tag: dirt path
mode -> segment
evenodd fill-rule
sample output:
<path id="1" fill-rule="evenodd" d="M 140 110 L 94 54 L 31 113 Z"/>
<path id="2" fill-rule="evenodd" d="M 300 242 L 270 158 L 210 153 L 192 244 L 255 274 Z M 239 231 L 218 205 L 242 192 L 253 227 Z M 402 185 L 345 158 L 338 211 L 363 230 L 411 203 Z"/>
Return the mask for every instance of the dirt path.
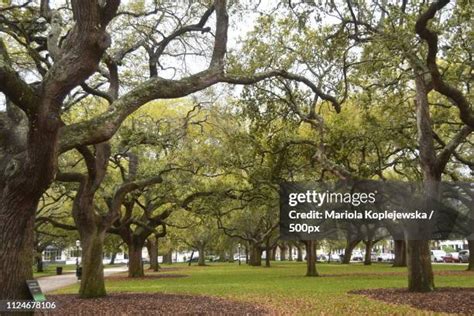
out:
<path id="1" fill-rule="evenodd" d="M 50 292 L 78 283 L 77 277 L 74 272 L 69 274 L 58 275 L 39 278 L 38 277 L 38 281 L 43 292 L 46 293 Z M 104 269 L 104 275 L 107 276 L 117 273 L 127 271 L 127 266 L 117 267 Z"/>

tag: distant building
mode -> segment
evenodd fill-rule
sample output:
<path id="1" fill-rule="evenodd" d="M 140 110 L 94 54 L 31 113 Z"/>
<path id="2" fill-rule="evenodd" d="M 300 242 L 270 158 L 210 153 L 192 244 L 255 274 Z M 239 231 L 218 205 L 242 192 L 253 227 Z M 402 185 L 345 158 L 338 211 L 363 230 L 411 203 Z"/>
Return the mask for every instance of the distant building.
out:
<path id="1" fill-rule="evenodd" d="M 80 248 L 72 247 L 63 249 L 53 246 L 49 246 L 43 251 L 42 256 L 43 262 L 47 263 L 70 264 L 76 264 L 77 259 L 80 263 L 81 250 Z M 192 251 L 186 251 L 182 252 L 173 252 L 172 258 L 173 262 L 185 262 L 189 260 L 191 256 Z M 121 252 L 117 253 L 115 257 L 114 263 L 119 264 L 124 263 L 128 263 L 128 256 L 127 252 Z M 144 261 L 149 262 L 149 255 L 147 249 L 144 247 L 142 250 L 142 257 Z M 106 264 L 110 263 L 111 259 L 111 254 L 105 252 L 103 258 L 103 263 Z M 158 256 L 159 263 L 163 263 L 163 256 Z M 200 253 L 195 252 L 193 257 L 198 258 Z"/>

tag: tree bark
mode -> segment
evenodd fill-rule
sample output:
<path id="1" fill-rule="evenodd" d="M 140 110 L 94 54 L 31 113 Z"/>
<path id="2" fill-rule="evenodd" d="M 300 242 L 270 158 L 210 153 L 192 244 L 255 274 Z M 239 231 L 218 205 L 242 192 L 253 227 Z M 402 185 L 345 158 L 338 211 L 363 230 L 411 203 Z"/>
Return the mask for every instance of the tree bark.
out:
<path id="1" fill-rule="evenodd" d="M 233 250 L 232 250 L 230 251 L 229 251 L 225 253 L 227 263 L 228 262 L 232 263 L 236 260 L 234 260 Z"/>
<path id="2" fill-rule="evenodd" d="M 226 251 L 222 250 L 220 251 L 219 252 L 219 260 L 217 261 L 222 262 L 226 262 L 227 260 Z"/>
<path id="3" fill-rule="evenodd" d="M 82 259 L 81 263 L 82 269 L 82 273 L 79 294 L 81 298 L 88 298 L 101 297 L 106 295 L 103 268 L 103 247 L 105 235 L 105 231 L 97 231 L 93 233 L 81 234 Z"/>
<path id="4" fill-rule="evenodd" d="M 251 266 L 261 266 L 261 260 L 262 252 L 259 246 L 255 245 L 250 245 L 250 261 L 249 261 Z"/>
<path id="5" fill-rule="evenodd" d="M 410 292 L 429 292 L 434 290 L 434 280 L 431 263 L 429 241 L 423 240 L 407 240 L 407 255 L 408 277 L 408 287 Z"/>
<path id="6" fill-rule="evenodd" d="M 271 252 L 271 256 L 270 260 L 272 261 L 276 261 L 276 255 L 277 247 L 278 247 L 276 244 L 274 247 L 273 245 Z"/>
<path id="7" fill-rule="evenodd" d="M 33 273 L 32 269 L 33 263 L 33 249 L 34 225 L 36 204 L 32 199 L 27 196 L 22 196 L 21 199 L 17 197 L 18 203 L 5 203 L 3 200 L 0 204 L 0 269 L 0 299 L 4 300 L 21 299 L 29 299 L 30 295 L 25 281 L 33 278 Z"/>
<path id="8" fill-rule="evenodd" d="M 133 242 L 128 245 L 129 251 L 129 257 L 128 276 L 131 278 L 139 277 L 143 277 L 144 275 L 143 263 L 142 258 L 142 253 L 143 243 L 141 244 L 137 242 Z"/>
<path id="9" fill-rule="evenodd" d="M 394 260 L 393 267 L 406 267 L 407 265 L 406 250 L 406 244 L 405 240 L 395 240 L 394 243 Z"/>
<path id="10" fill-rule="evenodd" d="M 199 251 L 199 255 L 198 266 L 203 266 L 207 265 L 205 263 L 205 247 L 200 247 L 198 251 Z"/>
<path id="11" fill-rule="evenodd" d="M 158 254 L 158 250 L 157 239 L 153 238 L 149 238 L 146 244 L 150 260 L 150 270 L 152 270 L 156 272 L 159 271 Z"/>
<path id="12" fill-rule="evenodd" d="M 468 240 L 469 257 L 468 268 L 466 268 L 470 271 L 474 271 L 474 240 Z"/>
<path id="13" fill-rule="evenodd" d="M 39 199 L 48 188 L 57 172 L 57 159 L 59 150 L 59 133 L 63 124 L 60 118 L 62 102 L 69 92 L 89 77 L 96 69 L 103 53 L 110 44 L 110 38 L 104 30 L 111 19 L 103 19 L 99 6 L 88 2 L 74 1 L 74 15 L 77 21 L 64 40 L 60 59 L 56 60 L 45 76 L 38 89 L 34 89 L 18 76 L 9 74 L 7 80 L 2 79 L 2 92 L 26 113 L 28 130 L 25 139 L 20 144 L 16 141 L 7 144 L 4 152 L 0 141 L 0 215 L 0 300 L 9 299 L 26 299 L 30 297 L 25 281 L 32 278 L 33 254 L 33 235 L 35 215 Z M 114 15 L 118 6 L 108 10 L 110 15 Z M 5 72 L 2 65 L 2 78 L 4 78 Z M 5 80 L 9 85 L 5 86 Z"/>
<path id="14" fill-rule="evenodd" d="M 168 264 L 172 264 L 172 249 L 170 249 L 163 257 L 163 263 Z"/>
<path id="15" fill-rule="evenodd" d="M 297 257 L 296 261 L 298 262 L 302 262 L 303 260 L 303 256 L 301 244 L 300 246 L 299 244 L 295 247 L 297 247 Z"/>
<path id="16" fill-rule="evenodd" d="M 366 241 L 364 241 L 365 247 L 365 252 L 364 265 L 371 265 L 372 261 L 371 258 L 372 248 L 374 243 L 372 239 L 371 241 L 370 239 Z"/>
<path id="17" fill-rule="evenodd" d="M 245 248 L 245 263 L 248 264 L 249 264 L 249 247 L 246 243 Z"/>
<path id="18" fill-rule="evenodd" d="M 79 181 L 80 185 L 73 202 L 72 214 L 78 231 L 80 236 L 82 251 L 82 273 L 79 294 L 80 298 L 89 298 L 106 296 L 106 292 L 103 271 L 103 248 L 106 231 L 110 224 L 105 221 L 104 218 L 96 213 L 94 201 L 96 192 L 105 176 L 110 154 L 110 146 L 106 143 L 96 145 L 96 155 L 86 148 L 79 149 L 86 163 L 88 169 L 88 173 L 78 178 L 70 179 L 65 179 L 60 176 L 60 180 L 71 181 L 75 182 Z"/>
<path id="19" fill-rule="evenodd" d="M 423 75 L 419 70 L 415 75 L 416 99 L 416 109 L 418 140 L 420 156 L 420 164 L 423 171 L 423 191 L 427 202 L 431 199 L 437 199 L 438 195 L 438 186 L 441 176 L 441 172 L 437 165 L 436 153 L 433 145 L 432 124 L 430 116 L 428 98 L 428 92 Z M 408 283 L 408 290 L 412 292 L 428 292 L 434 290 L 434 277 L 432 269 L 429 242 L 428 240 L 408 240 L 406 245 L 407 249 Z M 425 229 L 424 227 L 417 227 L 421 230 L 419 233 Z"/>
<path id="20" fill-rule="evenodd" d="M 36 257 L 36 272 L 41 273 L 39 272 L 44 272 L 43 265 L 42 253 L 38 253 Z"/>
<path id="21" fill-rule="evenodd" d="M 0 141 L 0 283 L 0 300 L 13 299 L 29 299 L 30 295 L 26 285 L 26 280 L 31 279 L 33 275 L 34 241 L 34 227 L 35 215 L 40 197 L 47 189 L 52 181 L 57 168 L 57 158 L 59 122 L 50 111 L 60 105 L 60 101 L 34 94 L 34 102 L 37 107 L 33 117 L 26 118 L 25 114 L 15 105 L 7 99 L 7 114 L 11 120 L 7 121 L 13 125 L 7 128 L 9 138 L 5 144 L 2 133 Z M 28 99 L 28 91 L 24 91 L 23 96 Z M 1 122 L 3 132 L 6 126 Z"/>
<path id="22" fill-rule="evenodd" d="M 266 254 L 265 259 L 265 265 L 266 267 L 270 267 L 270 254 L 271 252 L 270 241 L 267 239 L 265 247 Z"/>
<path id="23" fill-rule="evenodd" d="M 283 244 L 281 245 L 279 245 L 280 251 L 280 261 L 284 261 L 286 260 L 286 256 L 287 246 Z"/>
<path id="24" fill-rule="evenodd" d="M 188 261 L 188 266 L 191 266 L 193 258 L 194 258 L 194 250 L 192 250 L 191 255 Z"/>
<path id="25" fill-rule="evenodd" d="M 117 254 L 116 250 L 115 252 L 114 250 L 111 255 L 111 259 L 110 260 L 109 265 L 114 265 L 115 263 L 116 258 Z"/>
<path id="26" fill-rule="evenodd" d="M 342 259 L 342 264 L 349 264 L 351 259 L 354 248 L 359 244 L 361 240 L 347 240 L 346 245 L 344 252 L 343 261 Z"/>
<path id="27" fill-rule="evenodd" d="M 312 240 L 307 240 L 309 241 L 305 241 L 307 258 L 307 269 L 306 276 L 311 277 L 319 276 L 316 266 L 316 256 L 317 258 L 316 251 L 316 241 Z"/>

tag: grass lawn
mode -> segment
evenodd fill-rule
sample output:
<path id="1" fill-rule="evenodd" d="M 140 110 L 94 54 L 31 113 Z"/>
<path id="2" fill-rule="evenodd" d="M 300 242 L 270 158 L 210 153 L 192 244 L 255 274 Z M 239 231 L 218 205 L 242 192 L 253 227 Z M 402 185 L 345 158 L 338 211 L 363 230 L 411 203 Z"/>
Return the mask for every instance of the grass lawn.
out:
<path id="1" fill-rule="evenodd" d="M 56 267 L 61 266 L 59 267 L 63 267 L 63 274 L 68 273 L 75 273 L 76 269 L 76 265 L 74 264 L 47 264 L 45 263 L 43 268 L 43 272 L 34 272 L 34 278 L 37 278 L 47 276 L 56 275 Z M 108 265 L 104 265 L 104 268 L 108 268 L 115 267 L 123 266 L 125 264 L 118 264 L 110 265 L 106 264 Z M 36 265 L 32 268 L 36 271 Z"/>
<path id="2" fill-rule="evenodd" d="M 371 266 L 364 266 L 360 264 L 343 265 L 339 264 L 318 264 L 318 270 L 323 277 L 305 278 L 305 264 L 293 262 L 274 262 L 271 268 L 247 266 L 227 263 L 221 264 L 211 264 L 205 267 L 189 266 L 182 264 L 164 265 L 165 268 L 172 267 L 177 269 L 155 273 L 148 273 L 148 275 L 171 274 L 186 274 L 185 278 L 155 278 L 127 279 L 110 277 L 106 283 L 108 292 L 150 292 L 209 295 L 256 303 L 284 313 L 301 314 L 324 314 L 328 315 L 347 314 L 369 314 L 373 315 L 400 314 L 421 314 L 420 310 L 404 305 L 392 305 L 369 299 L 359 295 L 346 294 L 353 289 L 383 288 L 398 288 L 407 286 L 406 268 L 393 268 L 388 264 L 375 264 Z M 436 274 L 435 279 L 436 287 L 474 287 L 474 274 L 442 272 L 447 271 L 465 270 L 467 266 L 442 264 L 444 265 L 433 265 Z M 55 293 L 77 293 L 78 289 L 76 285 L 61 290 Z"/>
<path id="3" fill-rule="evenodd" d="M 63 274 L 75 272 L 76 266 L 75 264 L 68 264 L 70 265 L 62 264 L 47 264 L 45 263 L 43 267 L 43 272 L 38 272 L 34 272 L 34 278 L 37 278 L 47 276 L 56 275 L 56 267 L 63 267 Z M 36 265 L 32 268 L 36 271 Z"/>

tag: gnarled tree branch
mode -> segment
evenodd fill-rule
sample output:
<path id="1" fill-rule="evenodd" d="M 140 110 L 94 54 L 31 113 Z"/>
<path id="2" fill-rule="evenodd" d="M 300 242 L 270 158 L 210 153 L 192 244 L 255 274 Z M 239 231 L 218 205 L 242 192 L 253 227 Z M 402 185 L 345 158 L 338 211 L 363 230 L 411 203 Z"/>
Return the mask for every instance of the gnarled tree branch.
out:
<path id="1" fill-rule="evenodd" d="M 434 90 L 435 90 L 448 98 L 454 105 L 458 107 L 460 114 L 460 118 L 464 123 L 474 129 L 474 115 L 470 103 L 461 91 L 445 82 L 442 77 L 437 65 L 436 60 L 438 49 L 438 37 L 436 33 L 427 28 L 429 20 L 433 19 L 435 14 L 450 2 L 449 0 L 440 0 L 432 3 L 426 11 L 418 17 L 415 27 L 416 33 L 424 40 L 425 40 L 428 46 L 428 51 L 426 59 L 426 63 L 430 73 Z"/>

